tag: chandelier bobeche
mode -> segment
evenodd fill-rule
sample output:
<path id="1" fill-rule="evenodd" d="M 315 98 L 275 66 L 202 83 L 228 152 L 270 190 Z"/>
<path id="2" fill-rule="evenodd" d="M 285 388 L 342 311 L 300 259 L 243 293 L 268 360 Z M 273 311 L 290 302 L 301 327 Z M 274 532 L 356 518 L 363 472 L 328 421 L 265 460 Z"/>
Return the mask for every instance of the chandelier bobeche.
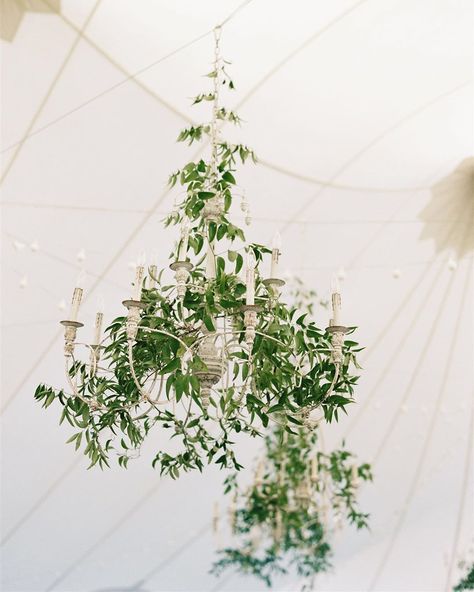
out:
<path id="1" fill-rule="evenodd" d="M 136 455 L 149 430 L 157 424 L 171 431 L 170 450 L 160 450 L 152 463 L 176 478 L 181 470 L 202 469 L 204 457 L 226 467 L 239 467 L 229 435 L 244 431 L 255 436 L 271 420 L 291 431 L 291 426 L 314 426 L 323 414 L 328 422 L 338 418 L 338 410 L 351 402 L 356 377 L 347 370 L 355 360 L 357 344 L 343 339 L 350 330 L 340 323 L 341 305 L 339 290 L 335 285 L 332 296 L 333 317 L 325 332 L 281 300 L 280 238 L 277 233 L 271 249 L 255 243 L 246 244 L 244 230 L 229 220 L 235 195 L 237 161 L 256 160 L 252 151 L 244 144 L 231 144 L 222 138 L 218 127 L 225 122 L 239 123 L 239 117 L 218 104 L 221 89 L 234 89 L 219 51 L 220 29 L 216 30 L 214 69 L 208 75 L 213 84 L 212 92 L 197 96 L 194 103 L 212 102 L 212 121 L 183 130 L 178 139 L 190 143 L 210 138 L 210 158 L 188 163 L 170 177 L 170 185 L 181 184 L 185 195 L 165 221 L 165 225 L 180 225 L 180 238 L 170 257 L 170 271 L 137 265 L 131 298 L 123 301 L 128 314 L 113 321 L 102 335 L 103 315 L 97 312 L 94 342 L 87 346 L 89 354 L 85 363 L 76 358 L 77 332 L 83 325 L 78 319 L 83 292 L 81 287 L 75 287 L 69 318 L 64 321 L 66 371 L 69 393 L 40 384 L 35 395 L 47 407 L 56 399 L 63 405 L 62 419 L 81 429 L 69 439 L 79 448 L 83 442 L 92 464 L 108 465 L 109 451 L 117 450 L 120 464 L 125 466 L 131 456 Z M 240 204 L 247 223 L 251 220 L 246 199 Z M 268 277 L 260 274 L 269 262 Z M 173 444 L 178 439 L 182 447 Z"/>

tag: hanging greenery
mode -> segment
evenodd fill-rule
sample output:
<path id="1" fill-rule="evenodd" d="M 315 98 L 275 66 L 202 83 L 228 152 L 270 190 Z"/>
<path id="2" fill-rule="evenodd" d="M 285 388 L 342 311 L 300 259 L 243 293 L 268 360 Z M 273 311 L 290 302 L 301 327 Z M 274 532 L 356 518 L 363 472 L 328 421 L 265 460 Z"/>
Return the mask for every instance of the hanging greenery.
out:
<path id="1" fill-rule="evenodd" d="M 291 434 L 276 426 L 265 438 L 265 447 L 263 457 L 258 461 L 254 479 L 250 486 L 241 486 L 237 474 L 233 474 L 225 480 L 225 492 L 231 499 L 229 511 L 232 544 L 219 551 L 220 558 L 213 565 L 212 571 L 216 576 L 229 569 L 233 569 L 240 573 L 254 576 L 271 586 L 273 577 L 294 570 L 298 576 L 309 579 L 330 567 L 331 547 L 331 536 L 346 521 L 359 529 L 367 526 L 368 515 L 358 509 L 357 494 L 360 483 L 372 479 L 370 464 L 355 464 L 354 456 L 345 447 L 325 454 L 320 445 L 319 429 L 312 431 L 302 428 Z"/>
<path id="2" fill-rule="evenodd" d="M 474 564 L 472 564 L 468 571 L 462 580 L 453 588 L 454 592 L 460 592 L 466 590 L 474 590 Z"/>
<path id="3" fill-rule="evenodd" d="M 181 471 L 202 470 L 205 463 L 215 462 L 221 467 L 242 468 L 234 453 L 233 438 L 239 431 L 257 437 L 270 421 L 278 422 L 288 434 L 297 434 L 300 426 L 312 424 L 311 414 L 319 408 L 330 423 L 353 401 L 358 343 L 343 338 L 355 330 L 333 322 L 329 330 L 321 329 L 295 306 L 286 305 L 278 296 L 283 281 L 277 276 L 280 248 L 247 243 L 243 228 L 231 221 L 231 211 L 235 210 L 237 162 L 256 161 L 253 151 L 245 145 L 231 143 L 220 137 L 219 126 L 225 122 L 239 124 L 239 117 L 219 104 L 219 91 L 235 88 L 219 55 L 219 40 L 216 32 L 216 56 L 213 69 L 208 75 L 214 89 L 197 96 L 193 103 L 211 102 L 212 121 L 183 130 L 177 140 L 191 144 L 210 138 L 210 155 L 191 162 L 170 176 L 170 186 L 182 186 L 175 208 L 164 223 L 181 227 L 180 240 L 169 256 L 171 271 L 137 265 L 133 297 L 123 302 L 129 313 L 114 320 L 101 337 L 102 315 L 96 317 L 96 340 L 88 346 L 91 353 L 84 362 L 77 357 L 76 332 L 83 326 L 77 319 L 82 290 L 75 288 L 70 318 L 64 322 L 68 388 L 60 389 L 42 383 L 36 390 L 35 398 L 45 409 L 57 402 L 62 408 L 60 423 L 66 421 L 75 429 L 68 441 L 90 458 L 90 465 L 109 466 L 111 453 L 117 455 L 119 465 L 126 467 L 130 458 L 137 456 L 147 435 L 157 426 L 169 436 L 153 458 L 153 466 L 177 479 Z M 265 276 L 266 262 L 272 260 L 272 277 Z M 244 200 L 240 206 L 249 222 L 249 208 Z M 240 276 L 247 256 L 245 280 Z M 338 314 L 341 302 L 333 297 Z"/>

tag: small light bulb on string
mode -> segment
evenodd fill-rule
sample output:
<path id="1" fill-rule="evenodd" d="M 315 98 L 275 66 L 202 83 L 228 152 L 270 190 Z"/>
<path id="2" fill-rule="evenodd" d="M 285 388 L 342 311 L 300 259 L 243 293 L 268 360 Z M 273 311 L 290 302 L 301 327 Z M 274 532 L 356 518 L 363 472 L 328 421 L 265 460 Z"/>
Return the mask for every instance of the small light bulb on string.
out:
<path id="1" fill-rule="evenodd" d="M 448 261 L 448 268 L 451 272 L 452 271 L 456 270 L 458 265 L 456 260 L 452 257 L 450 257 L 450 258 Z"/>
<path id="2" fill-rule="evenodd" d="M 402 413 L 404 413 L 404 414 L 408 412 L 408 406 L 406 404 L 402 404 L 400 408 Z"/>
<path id="3" fill-rule="evenodd" d="M 346 277 L 346 272 L 344 268 L 342 267 L 338 268 L 337 277 L 340 281 L 344 281 Z"/>
<path id="4" fill-rule="evenodd" d="M 22 289 L 25 289 L 28 285 L 28 279 L 26 275 L 22 277 L 19 283 L 19 287 Z"/>
<path id="5" fill-rule="evenodd" d="M 26 244 L 18 240 L 13 240 L 12 244 L 13 244 L 14 249 L 17 251 L 21 251 L 25 248 Z"/>
<path id="6" fill-rule="evenodd" d="M 399 268 L 395 268 L 392 272 L 392 276 L 395 280 L 396 279 L 400 278 L 401 274 L 401 270 Z"/>
<path id="7" fill-rule="evenodd" d="M 34 240 L 34 241 L 30 243 L 30 250 L 33 252 L 38 252 L 39 250 L 39 244 L 37 240 Z"/>
<path id="8" fill-rule="evenodd" d="M 76 258 L 79 263 L 81 263 L 85 261 L 86 257 L 86 253 L 84 248 L 81 248 L 76 255 Z"/>
<path id="9" fill-rule="evenodd" d="M 59 303 L 58 304 L 58 309 L 61 311 L 65 311 L 67 307 L 67 304 L 65 299 L 61 299 Z"/>

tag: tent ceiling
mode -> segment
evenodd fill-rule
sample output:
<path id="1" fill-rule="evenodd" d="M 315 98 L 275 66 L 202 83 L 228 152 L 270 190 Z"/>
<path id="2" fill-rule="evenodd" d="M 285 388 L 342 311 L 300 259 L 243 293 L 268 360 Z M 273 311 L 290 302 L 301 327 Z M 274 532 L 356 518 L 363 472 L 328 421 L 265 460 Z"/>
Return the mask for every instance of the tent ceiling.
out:
<path id="1" fill-rule="evenodd" d="M 325 297 L 331 271 L 345 268 L 344 309 L 348 319 L 359 326 L 359 340 L 367 346 L 357 405 L 346 420 L 325 430 L 328 446 L 347 434 L 348 444 L 367 460 L 376 458 L 376 482 L 362 492 L 363 502 L 373 515 L 371 533 L 344 532 L 336 541 L 335 572 L 321 577 L 317 586 L 326 590 L 441 590 L 455 573 L 455 559 L 468 548 L 473 528 L 469 460 L 473 375 L 466 370 L 472 359 L 472 265 L 473 237 L 472 4 L 466 0 L 295 2 L 176 1 L 62 0 L 59 11 L 23 10 L 33 4 L 9 0 L 3 10 L 23 11 L 11 41 L 2 42 L 4 176 L 2 181 L 3 525 L 5 590 L 209 590 L 215 583 L 207 573 L 214 550 L 208 519 L 223 476 L 213 469 L 170 484 L 148 468 L 155 441 L 127 471 L 85 472 L 85 462 L 64 445 L 68 431 L 34 405 L 32 395 L 38 381 L 63 384 L 58 303 L 67 299 L 81 265 L 76 254 L 83 248 L 89 284 L 83 319 L 91 325 L 97 294 L 103 293 L 111 316 L 118 312 L 130 278 L 129 265 L 141 250 L 154 251 L 164 265 L 175 236 L 159 224 L 175 197 L 165 189 L 167 176 L 197 152 L 175 143 L 178 131 L 190 121 L 207 117 L 204 109 L 190 108 L 190 98 L 204 88 L 212 52 L 212 27 L 233 14 L 223 31 L 222 46 L 238 90 L 225 99 L 246 120 L 241 129 L 222 131 L 255 147 L 261 165 L 248 165 L 238 174 L 255 218 L 248 236 L 264 243 L 278 227 L 283 235 L 284 265 Z M 235 576 L 218 584 L 218 590 L 260 590 L 254 582 Z M 251 462 L 255 442 L 241 441 L 242 455 Z M 287 577 L 275 589 L 298 589 L 299 582 Z M 325 310 L 317 310 L 318 321 L 325 323 Z"/>

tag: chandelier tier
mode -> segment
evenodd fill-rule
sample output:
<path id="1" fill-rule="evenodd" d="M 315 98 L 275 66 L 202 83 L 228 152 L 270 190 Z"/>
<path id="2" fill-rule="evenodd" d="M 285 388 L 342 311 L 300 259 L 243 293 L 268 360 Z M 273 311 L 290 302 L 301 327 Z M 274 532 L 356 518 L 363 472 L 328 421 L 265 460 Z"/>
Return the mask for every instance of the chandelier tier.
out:
<path id="1" fill-rule="evenodd" d="M 102 334 L 103 314 L 97 312 L 94 342 L 86 345 L 89 353 L 85 362 L 76 357 L 78 331 L 83 325 L 78 319 L 83 292 L 82 287 L 75 288 L 69 318 L 61 322 L 64 326 L 67 389 L 60 390 L 41 384 L 34 395 L 46 407 L 56 400 L 63 406 L 61 419 L 80 429 L 70 439 L 78 449 L 82 444 L 93 465 L 108 466 L 110 453 L 115 451 L 122 466 L 139 453 L 142 442 L 155 424 L 169 432 L 169 442 L 158 451 L 152 463 L 176 479 L 181 470 L 202 469 L 205 460 L 227 467 L 240 468 L 230 436 L 243 431 L 255 437 L 271 420 L 289 432 L 300 426 L 314 427 L 323 415 L 327 421 L 338 420 L 338 412 L 351 402 L 356 377 L 349 372 L 349 366 L 356 363 L 357 342 L 345 341 L 345 335 L 353 331 L 342 325 L 339 287 L 333 286 L 332 304 L 333 316 L 326 331 L 280 299 L 284 283 L 280 271 L 281 239 L 277 233 L 271 248 L 246 241 L 243 229 L 230 221 L 238 192 L 235 176 L 238 162 L 256 161 L 253 151 L 243 144 L 232 144 L 221 138 L 220 129 L 224 123 L 240 124 L 237 114 L 220 106 L 220 91 L 234 88 L 220 53 L 220 28 L 215 29 L 215 57 L 212 71 L 207 75 L 212 81 L 212 91 L 197 96 L 193 102 L 212 104 L 211 122 L 183 129 L 177 140 L 192 143 L 209 139 L 210 158 L 191 162 L 170 176 L 170 187 L 181 185 L 183 194 L 164 223 L 180 227 L 179 239 L 170 256 L 170 268 L 159 271 L 155 265 L 137 264 L 131 297 L 123 301 L 128 314 L 113 321 Z M 246 223 L 251 223 L 247 200 L 242 195 L 240 207 Z M 268 261 L 270 273 L 263 273 Z"/>

